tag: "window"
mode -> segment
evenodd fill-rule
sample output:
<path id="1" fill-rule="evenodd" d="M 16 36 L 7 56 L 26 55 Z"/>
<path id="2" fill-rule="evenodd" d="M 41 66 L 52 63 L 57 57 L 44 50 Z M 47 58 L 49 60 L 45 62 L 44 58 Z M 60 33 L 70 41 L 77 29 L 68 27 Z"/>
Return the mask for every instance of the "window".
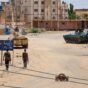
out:
<path id="1" fill-rule="evenodd" d="M 68 12 L 68 9 L 65 9 L 65 12 Z"/>
<path id="2" fill-rule="evenodd" d="M 41 9 L 41 12 L 44 12 L 44 9 Z"/>
<path id="3" fill-rule="evenodd" d="M 42 20 L 44 20 L 44 16 L 42 16 Z"/>
<path id="4" fill-rule="evenodd" d="M 38 17 L 34 17 L 34 19 L 38 19 Z"/>
<path id="5" fill-rule="evenodd" d="M 9 2 L 6 3 L 9 4 Z"/>
<path id="6" fill-rule="evenodd" d="M 28 10 L 25 6 L 25 12 L 26 14 Z"/>
<path id="7" fill-rule="evenodd" d="M 88 15 L 86 14 L 84 14 L 85 19 L 87 16 L 88 18 Z"/>
<path id="8" fill-rule="evenodd" d="M 68 17 L 65 17 L 65 19 L 68 19 Z"/>
<path id="9" fill-rule="evenodd" d="M 38 12 L 38 9 L 34 9 L 34 12 Z"/>
<path id="10" fill-rule="evenodd" d="M 41 1 L 41 4 L 44 4 L 44 1 Z"/>
<path id="11" fill-rule="evenodd" d="M 38 4 L 38 1 L 34 1 L 34 4 Z"/>
<path id="12" fill-rule="evenodd" d="M 53 9 L 53 13 L 54 12 L 57 10 Z"/>
<path id="13" fill-rule="evenodd" d="M 56 2 L 54 1 L 51 3 L 56 4 Z"/>
<path id="14" fill-rule="evenodd" d="M 10 19 L 13 17 L 10 15 L 8 15 L 7 18 Z"/>
<path id="15" fill-rule="evenodd" d="M 24 1 L 27 2 L 27 0 Z"/>
<path id="16" fill-rule="evenodd" d="M 55 19 L 57 17 L 53 16 L 52 19 Z"/>

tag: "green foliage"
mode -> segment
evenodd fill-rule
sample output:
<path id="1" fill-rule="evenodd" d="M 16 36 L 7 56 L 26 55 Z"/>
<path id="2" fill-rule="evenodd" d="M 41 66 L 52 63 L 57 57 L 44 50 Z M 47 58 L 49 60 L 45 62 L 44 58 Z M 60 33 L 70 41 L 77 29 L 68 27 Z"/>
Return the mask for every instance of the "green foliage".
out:
<path id="1" fill-rule="evenodd" d="M 70 6 L 70 12 L 73 13 L 74 12 L 73 9 L 74 7 L 71 3 Z"/>
<path id="2" fill-rule="evenodd" d="M 39 33 L 39 32 L 38 28 L 32 28 L 31 31 L 33 33 Z"/>
<path id="3" fill-rule="evenodd" d="M 33 28 L 28 30 L 31 30 L 28 32 L 33 33 L 38 33 L 45 32 L 45 29 L 40 28 L 42 29 L 38 28 Z"/>
<path id="4" fill-rule="evenodd" d="M 69 19 L 76 19 L 76 14 L 74 10 L 74 6 L 71 4 L 70 3 L 70 8 L 68 10 Z"/>

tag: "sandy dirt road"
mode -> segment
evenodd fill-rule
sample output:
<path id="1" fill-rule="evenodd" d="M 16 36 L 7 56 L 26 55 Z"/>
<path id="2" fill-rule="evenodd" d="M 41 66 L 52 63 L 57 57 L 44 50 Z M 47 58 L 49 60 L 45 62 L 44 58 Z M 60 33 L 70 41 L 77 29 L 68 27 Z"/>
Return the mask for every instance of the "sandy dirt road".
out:
<path id="1" fill-rule="evenodd" d="M 68 76 L 76 77 L 84 79 L 88 79 L 88 46 L 86 45 L 68 44 L 66 44 L 62 36 L 64 35 L 62 34 L 67 34 L 67 32 L 47 32 L 49 33 L 44 33 L 36 35 L 32 35 L 32 34 L 27 35 L 27 36 L 29 40 L 29 49 L 27 50 L 29 54 L 30 62 L 28 68 L 29 69 L 36 70 L 34 71 L 27 70 L 22 69 L 13 67 L 10 68 L 10 71 L 19 72 L 25 74 L 31 74 L 36 76 L 40 76 L 52 78 L 56 78 L 55 77 L 54 75 L 44 74 L 38 72 L 34 72 L 36 71 L 40 71 L 47 72 L 55 74 L 64 73 Z M 51 79 L 47 79 L 36 77 L 23 75 L 13 74 L 8 72 L 4 72 L 3 78 L 2 76 L 0 79 L 0 83 L 8 86 L 8 85 L 12 86 L 10 88 L 18 87 L 25 88 L 88 88 L 88 85 L 80 84 L 69 82 L 55 82 L 55 81 Z M 14 64 L 15 66 L 19 66 L 22 67 L 22 62 L 21 57 L 18 58 L 17 59 L 15 55 Z M 88 81 L 73 79 L 70 78 L 69 80 L 83 83 L 88 83 Z M 24 50 L 14 50 L 15 54 L 17 54 L 17 52 L 20 56 L 23 51 Z M 0 66 L 0 69 L 5 69 L 4 68 L 4 66 L 1 68 Z M 7 88 L 2 86 L 1 86 L 0 88 Z M 3 74 L 3 72 L 0 72 L 0 74 Z"/>

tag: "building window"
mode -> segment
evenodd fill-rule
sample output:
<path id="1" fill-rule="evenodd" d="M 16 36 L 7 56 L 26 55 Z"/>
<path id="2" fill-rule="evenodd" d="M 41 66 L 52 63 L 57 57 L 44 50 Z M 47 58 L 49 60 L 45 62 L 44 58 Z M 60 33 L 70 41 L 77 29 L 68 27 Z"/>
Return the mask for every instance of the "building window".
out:
<path id="1" fill-rule="evenodd" d="M 54 12 L 57 10 L 53 9 L 53 13 Z"/>
<path id="2" fill-rule="evenodd" d="M 65 9 L 65 12 L 68 12 L 68 9 Z"/>
<path id="3" fill-rule="evenodd" d="M 44 16 L 42 16 L 42 20 L 44 20 Z"/>
<path id="4" fill-rule="evenodd" d="M 26 7 L 25 9 L 25 13 L 27 13 L 28 9 Z"/>
<path id="5" fill-rule="evenodd" d="M 44 12 L 44 9 L 41 9 L 41 12 Z"/>
<path id="6" fill-rule="evenodd" d="M 34 9 L 34 12 L 38 12 L 38 9 Z"/>
<path id="7" fill-rule="evenodd" d="M 65 17 L 65 19 L 68 19 L 68 17 Z"/>
<path id="8" fill-rule="evenodd" d="M 9 2 L 5 3 L 8 4 L 9 4 Z"/>
<path id="9" fill-rule="evenodd" d="M 53 15 L 52 19 L 56 19 L 55 15 L 54 17 Z"/>
<path id="10" fill-rule="evenodd" d="M 7 16 L 8 19 L 12 19 L 12 16 L 10 15 Z"/>
<path id="11" fill-rule="evenodd" d="M 56 2 L 55 1 L 52 2 L 55 6 Z"/>
<path id="12" fill-rule="evenodd" d="M 34 17 L 35 20 L 39 18 L 38 17 Z"/>
<path id="13" fill-rule="evenodd" d="M 86 18 L 88 17 L 87 13 L 86 15 L 85 13 L 83 17 Z"/>
<path id="14" fill-rule="evenodd" d="M 41 4 L 44 4 L 44 1 L 41 1 Z"/>
<path id="15" fill-rule="evenodd" d="M 24 1 L 27 2 L 27 0 Z"/>
<path id="16" fill-rule="evenodd" d="M 34 1 L 34 4 L 38 4 L 38 1 Z"/>

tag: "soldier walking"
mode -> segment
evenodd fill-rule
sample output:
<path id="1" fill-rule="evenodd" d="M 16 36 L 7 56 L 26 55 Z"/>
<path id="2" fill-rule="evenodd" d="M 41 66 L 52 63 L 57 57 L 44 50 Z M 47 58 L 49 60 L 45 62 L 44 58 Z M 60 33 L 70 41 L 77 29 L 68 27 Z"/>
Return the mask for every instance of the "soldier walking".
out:
<path id="1" fill-rule="evenodd" d="M 4 58 L 2 59 L 6 62 L 5 63 L 6 70 L 9 70 L 9 64 L 11 61 L 11 56 L 8 50 L 6 50 L 6 52 L 4 54 Z"/>
<path id="2" fill-rule="evenodd" d="M 27 68 L 27 65 L 29 61 L 28 57 L 28 53 L 27 53 L 25 48 L 23 54 L 22 52 L 22 57 L 24 68 Z"/>

